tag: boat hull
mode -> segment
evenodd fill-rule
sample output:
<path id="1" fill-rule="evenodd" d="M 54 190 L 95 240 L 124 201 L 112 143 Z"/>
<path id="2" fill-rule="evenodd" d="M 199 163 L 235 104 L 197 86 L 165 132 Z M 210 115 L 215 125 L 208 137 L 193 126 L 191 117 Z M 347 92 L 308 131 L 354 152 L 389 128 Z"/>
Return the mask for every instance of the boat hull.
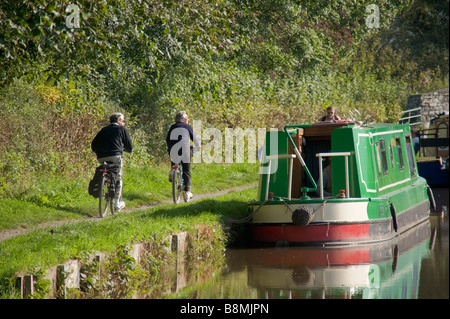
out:
<path id="1" fill-rule="evenodd" d="M 431 159 L 429 160 L 421 160 L 417 161 L 418 171 L 419 171 L 419 175 L 426 179 L 428 185 L 432 187 L 448 187 L 449 183 L 449 172 L 448 167 L 445 166 L 440 159 Z"/>
<path id="2" fill-rule="evenodd" d="M 389 217 L 373 219 L 364 219 L 360 218 L 351 222 L 342 220 L 343 221 L 336 220 L 320 221 L 321 215 L 326 217 L 326 213 L 318 213 L 314 220 L 309 225 L 296 225 L 292 223 L 285 222 L 279 223 L 270 222 L 266 223 L 262 222 L 254 222 L 250 224 L 250 233 L 251 241 L 255 243 L 265 244 L 286 245 L 349 245 L 370 243 L 383 241 L 391 239 L 429 218 L 429 202 L 426 200 L 415 206 L 402 212 L 394 217 L 391 214 Z M 274 211 L 278 210 L 286 215 L 286 205 L 272 205 L 270 209 L 272 216 Z M 363 216 L 365 212 L 358 213 L 352 210 L 352 215 L 357 216 Z"/>

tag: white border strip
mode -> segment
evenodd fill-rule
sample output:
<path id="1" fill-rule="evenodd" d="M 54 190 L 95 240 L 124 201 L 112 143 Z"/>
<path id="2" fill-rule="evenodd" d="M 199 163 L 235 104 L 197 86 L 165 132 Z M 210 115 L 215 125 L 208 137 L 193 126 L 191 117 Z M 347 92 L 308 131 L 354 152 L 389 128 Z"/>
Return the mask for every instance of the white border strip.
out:
<path id="1" fill-rule="evenodd" d="M 358 133 L 358 141 L 356 147 L 357 147 L 358 155 L 358 163 L 360 168 L 362 168 L 360 160 L 359 151 L 360 137 L 366 137 L 370 138 L 374 136 L 384 135 L 389 134 L 402 133 L 405 131 L 401 130 L 391 130 L 393 131 L 389 131 L 374 133 Z M 390 188 L 408 181 L 412 178 L 408 178 L 391 184 L 389 184 L 378 189 L 379 192 L 389 188 Z M 371 192 L 374 193 L 378 191 L 374 189 L 368 188 L 367 182 L 363 179 L 363 175 L 361 172 L 360 177 L 361 175 L 361 181 L 365 186 L 367 192 Z M 375 178 L 377 174 L 375 170 Z M 369 145 L 371 145 L 370 141 L 369 140 Z M 376 180 L 375 183 L 376 185 Z"/>

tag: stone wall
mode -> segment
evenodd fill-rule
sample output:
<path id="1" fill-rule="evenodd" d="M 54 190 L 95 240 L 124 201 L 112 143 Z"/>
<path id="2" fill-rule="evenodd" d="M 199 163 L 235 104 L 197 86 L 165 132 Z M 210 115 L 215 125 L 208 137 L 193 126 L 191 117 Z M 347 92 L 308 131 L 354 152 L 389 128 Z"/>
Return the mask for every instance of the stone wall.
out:
<path id="1" fill-rule="evenodd" d="M 449 88 L 445 88 L 434 91 L 416 95 L 409 96 L 405 110 L 415 109 L 421 107 L 421 121 L 424 126 L 427 127 L 430 120 L 436 117 L 444 112 L 449 112 Z"/>

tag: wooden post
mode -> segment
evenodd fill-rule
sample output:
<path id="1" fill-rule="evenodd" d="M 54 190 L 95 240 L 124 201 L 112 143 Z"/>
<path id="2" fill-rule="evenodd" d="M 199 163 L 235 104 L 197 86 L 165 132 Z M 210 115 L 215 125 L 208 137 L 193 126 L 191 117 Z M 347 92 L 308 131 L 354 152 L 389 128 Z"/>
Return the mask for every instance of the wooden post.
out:
<path id="1" fill-rule="evenodd" d="M 144 248 L 142 244 L 133 244 L 131 247 L 130 252 L 130 256 L 135 259 L 136 264 L 140 264 L 141 258 L 141 256 L 143 252 L 143 248 Z"/>
<path id="2" fill-rule="evenodd" d="M 32 295 L 33 297 L 34 292 L 33 275 L 25 275 L 21 277 L 21 292 L 22 298 L 27 299 L 29 299 Z"/>
<path id="3" fill-rule="evenodd" d="M 177 275 L 175 287 L 175 291 L 179 291 L 179 290 L 187 285 L 187 275 L 184 262 L 185 254 L 187 250 L 187 232 L 180 232 L 182 233 L 172 234 L 172 251 L 177 253 L 177 257 L 176 266 Z"/>
<path id="4" fill-rule="evenodd" d="M 58 298 L 66 298 L 67 288 L 80 288 L 80 269 L 78 260 L 70 260 L 64 264 L 57 266 L 57 280 L 56 278 L 57 286 L 57 294 Z"/>

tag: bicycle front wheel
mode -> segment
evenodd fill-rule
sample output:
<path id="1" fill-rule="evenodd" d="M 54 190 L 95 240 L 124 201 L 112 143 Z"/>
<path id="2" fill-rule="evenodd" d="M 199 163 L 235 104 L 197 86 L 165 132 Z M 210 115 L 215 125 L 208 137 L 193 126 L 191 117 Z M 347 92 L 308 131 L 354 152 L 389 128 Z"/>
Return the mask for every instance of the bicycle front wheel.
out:
<path id="1" fill-rule="evenodd" d="M 112 202 L 109 197 L 108 190 L 108 184 L 106 179 L 103 175 L 101 182 L 100 194 L 99 199 L 99 217 L 102 218 L 105 216 L 107 211 L 109 202 Z"/>
<path id="2" fill-rule="evenodd" d="M 180 170 L 176 169 L 172 181 L 172 187 L 173 199 L 174 203 L 179 203 L 181 197 L 182 187 L 182 176 Z"/>

